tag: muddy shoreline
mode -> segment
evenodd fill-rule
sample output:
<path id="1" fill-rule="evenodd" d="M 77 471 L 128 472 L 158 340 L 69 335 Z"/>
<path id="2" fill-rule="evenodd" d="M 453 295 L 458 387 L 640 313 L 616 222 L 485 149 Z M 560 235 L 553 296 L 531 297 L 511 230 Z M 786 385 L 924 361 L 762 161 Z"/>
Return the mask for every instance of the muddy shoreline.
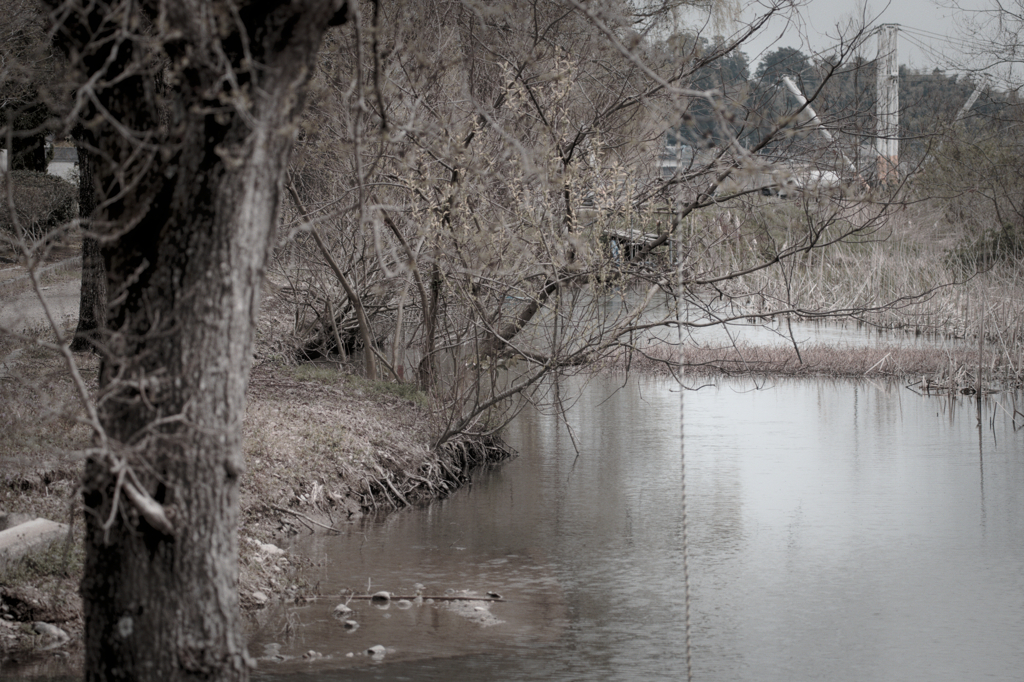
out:
<path id="1" fill-rule="evenodd" d="M 431 449 L 431 413 L 423 397 L 404 385 L 365 381 L 336 364 L 297 365 L 271 360 L 257 361 L 251 376 L 244 442 L 247 469 L 242 481 L 239 537 L 240 601 L 246 622 L 253 627 L 266 609 L 277 603 L 314 598 L 316 591 L 299 577 L 306 559 L 285 549 L 304 535 L 333 532 L 355 522 L 446 497 L 470 480 L 473 470 L 497 464 L 515 455 L 499 441 L 465 437 Z M 0 674 L 27 676 L 76 673 L 82 666 L 82 612 L 78 588 L 83 563 L 81 510 L 76 493 L 82 460 L 73 452 L 88 445 L 88 432 L 72 423 L 68 413 L 74 411 L 70 385 L 65 385 L 58 360 L 31 351 L 19 357 L 19 371 L 0 385 L 3 401 L 23 406 L 20 412 L 3 416 L 17 423 L 0 442 L 0 453 L 6 465 L 0 477 L 0 510 L 72 523 L 72 538 L 54 543 L 52 549 L 8 567 L 0 574 Z M 78 356 L 83 376 L 94 381 L 98 364 L 92 356 Z M 32 405 L 40 383 L 47 385 L 48 406 Z M 26 423 L 40 409 L 51 412 L 50 418 Z M 42 457 L 36 453 L 45 434 L 50 452 Z M 59 635 L 38 622 L 61 629 Z M 55 411 L 54 400 L 64 408 Z"/>
<path id="2" fill-rule="evenodd" d="M 463 437 L 433 450 L 430 445 L 430 411 L 401 385 L 367 381 L 327 365 L 314 372 L 302 371 L 298 378 L 262 366 L 253 369 L 244 448 L 248 470 L 242 482 L 240 544 L 240 598 L 244 612 L 251 616 L 276 600 L 302 600 L 317 596 L 294 576 L 303 559 L 284 550 L 298 537 L 331 532 L 352 523 L 446 497 L 470 481 L 474 470 L 503 462 L 516 455 L 498 440 Z"/>

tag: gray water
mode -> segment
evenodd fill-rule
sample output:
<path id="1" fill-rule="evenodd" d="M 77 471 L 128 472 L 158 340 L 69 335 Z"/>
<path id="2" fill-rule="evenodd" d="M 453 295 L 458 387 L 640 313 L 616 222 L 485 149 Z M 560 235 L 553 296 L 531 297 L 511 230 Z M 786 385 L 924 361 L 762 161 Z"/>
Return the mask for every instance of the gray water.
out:
<path id="1" fill-rule="evenodd" d="M 466 616 L 432 603 L 384 610 L 353 601 L 360 628 L 348 633 L 329 615 L 338 598 L 273 612 L 249 646 L 253 656 L 268 652 L 297 657 L 311 649 L 325 656 L 315 661 L 261 662 L 256 678 L 344 680 L 686 680 L 686 605 L 683 536 L 688 531 L 692 668 L 696 680 L 851 680 L 1021 680 L 1024 666 L 1024 430 L 1014 431 L 1010 396 L 987 398 L 980 421 L 973 401 L 919 396 L 899 385 L 789 381 L 765 385 L 726 383 L 683 394 L 682 422 L 679 390 L 673 382 L 635 378 L 592 380 L 585 390 L 563 383 L 559 394 L 574 403 L 564 418 L 552 413 L 526 412 L 510 427 L 507 440 L 521 452 L 516 461 L 477 474 L 473 484 L 447 500 L 353 528 L 346 536 L 307 538 L 297 546 L 322 564 L 309 572 L 326 596 L 347 588 L 412 593 L 419 582 L 427 595 L 464 590 L 500 592 L 507 600 Z M 379 643 L 389 651 L 376 662 L 360 652 Z M 688 516 L 684 524 L 682 473 L 685 453 Z M 285 616 L 292 622 L 291 633 L 281 632 Z"/>

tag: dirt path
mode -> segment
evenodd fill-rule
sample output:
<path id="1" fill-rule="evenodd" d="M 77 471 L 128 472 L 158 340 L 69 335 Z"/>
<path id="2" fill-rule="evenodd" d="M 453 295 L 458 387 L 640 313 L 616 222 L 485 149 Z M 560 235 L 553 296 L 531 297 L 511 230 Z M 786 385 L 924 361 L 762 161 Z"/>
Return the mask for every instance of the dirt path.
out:
<path id="1" fill-rule="evenodd" d="M 33 330 L 48 326 L 44 308 L 35 292 L 30 289 L 21 291 L 11 296 L 5 296 L 0 302 L 0 328 L 16 331 Z M 75 278 L 45 286 L 42 291 L 45 301 L 56 321 L 66 327 L 77 320 L 79 306 L 80 280 Z"/>
<path id="2" fill-rule="evenodd" d="M 80 275 L 77 269 L 81 259 L 73 258 L 43 268 L 41 274 L 43 296 L 47 306 L 56 321 L 66 327 L 77 321 L 80 289 Z M 0 283 L 0 329 L 13 331 L 32 330 L 49 327 L 43 305 L 27 280 L 23 276 Z"/>

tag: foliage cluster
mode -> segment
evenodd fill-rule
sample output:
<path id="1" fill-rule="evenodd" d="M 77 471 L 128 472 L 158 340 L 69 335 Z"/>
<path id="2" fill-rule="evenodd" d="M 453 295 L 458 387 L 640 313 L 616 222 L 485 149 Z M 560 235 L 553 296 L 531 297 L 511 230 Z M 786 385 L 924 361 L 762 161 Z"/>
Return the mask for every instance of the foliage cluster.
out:
<path id="1" fill-rule="evenodd" d="M 46 12 L 41 3 L 35 0 L 5 0 L 3 7 L 4 25 L 0 32 L 0 127 L 5 133 L 0 139 L 0 146 L 9 152 L 8 165 L 10 169 L 45 172 L 50 152 L 46 146 L 46 138 L 53 130 L 55 113 L 66 109 L 66 84 L 60 73 L 63 66 L 62 60 L 51 48 L 46 26 Z"/>
<path id="2" fill-rule="evenodd" d="M 59 177 L 45 173 L 25 170 L 16 171 L 0 174 L 0 190 L 4 197 L 8 196 L 8 182 L 11 186 L 12 202 L 3 201 L 0 205 L 0 239 L 14 244 L 23 237 L 30 242 L 45 238 L 77 216 L 78 191 L 75 186 Z"/>
<path id="3" fill-rule="evenodd" d="M 303 356 L 340 355 L 369 350 L 376 366 L 370 378 L 414 382 L 431 398 L 445 425 L 437 442 L 465 430 L 494 428 L 484 413 L 520 394 L 547 372 L 570 372 L 680 325 L 690 330 L 751 315 L 790 314 L 807 317 L 865 315 L 880 318 L 951 278 L 948 270 L 927 281 L 875 273 L 847 291 L 838 283 L 858 257 L 873 259 L 879 244 L 894 234 L 892 213 L 908 195 L 902 186 L 867 187 L 875 163 L 866 145 L 874 135 L 874 61 L 862 58 L 864 34 L 853 35 L 832 55 L 815 61 L 793 47 L 768 55 L 752 76 L 742 48 L 747 33 L 713 37 L 697 31 L 641 32 L 625 51 L 612 40 L 644 23 L 640 17 L 569 11 L 554 1 L 491 8 L 484 16 L 463 13 L 440 1 L 398 8 L 366 4 L 351 26 L 328 37 L 291 171 L 292 195 L 274 268 L 295 311 L 295 332 Z M 904 68 L 908 131 L 953 120 L 959 109 L 949 105 L 975 85 L 934 73 L 923 79 Z M 779 82 L 781 75 L 792 75 L 821 118 L 814 119 Z M 924 133 L 907 152 L 911 169 L 936 151 Z M 1005 109 L 1012 96 L 989 90 L 979 110 Z M 794 186 L 786 202 L 759 195 L 763 185 Z M 701 151 L 667 160 L 665 140 Z M 819 251 L 827 247 L 839 254 L 832 265 Z M 629 292 L 611 306 L 605 293 Z M 416 31 L 422 25 L 436 26 L 440 33 Z M 689 316 L 676 321 L 677 304 Z"/>
<path id="4" fill-rule="evenodd" d="M 968 129 L 961 124 L 949 129 L 914 183 L 916 194 L 940 208 L 944 221 L 957 227 L 961 235 L 945 259 L 958 276 L 967 276 L 1002 263 L 1018 263 L 1024 256 L 1024 133 L 1024 118 L 1012 119 L 1020 115 L 1019 106 L 1003 108 L 984 130 Z M 985 120 L 979 115 L 975 120 L 979 124 Z"/>
<path id="5" fill-rule="evenodd" d="M 654 161 L 660 155 L 667 112 L 681 101 L 675 89 L 689 84 L 694 65 L 652 44 L 625 56 L 606 37 L 641 20 L 628 14 L 600 16 L 606 35 L 584 11 L 568 11 L 558 2 L 495 6 L 482 17 L 439 3 L 367 8 L 350 32 L 329 38 L 291 174 L 297 207 L 287 227 L 296 238 L 279 253 L 278 266 L 300 308 L 295 323 L 307 355 L 314 349 L 344 355 L 365 346 L 357 309 L 363 309 L 377 359 L 387 377 L 415 381 L 453 416 L 448 436 L 468 426 L 501 390 L 500 368 L 512 356 L 530 357 L 537 377 L 557 366 L 574 363 L 608 340 L 602 331 L 582 341 L 556 328 L 564 314 L 573 326 L 583 319 L 566 308 L 582 288 L 609 275 L 609 262 L 602 246 L 603 231 L 629 213 L 633 195 L 659 177 Z M 523 328 L 543 319 L 541 337 L 524 346 Z M 341 263 L 340 273 L 327 263 L 326 249 Z M 439 33 L 418 32 L 421 25 L 437 26 Z"/>

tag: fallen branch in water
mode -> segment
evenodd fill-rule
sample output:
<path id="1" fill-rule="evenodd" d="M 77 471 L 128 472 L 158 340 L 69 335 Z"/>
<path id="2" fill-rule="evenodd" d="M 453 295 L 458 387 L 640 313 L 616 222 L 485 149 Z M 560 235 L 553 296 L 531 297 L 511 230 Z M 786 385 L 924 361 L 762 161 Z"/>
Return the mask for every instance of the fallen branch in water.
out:
<path id="1" fill-rule="evenodd" d="M 273 505 L 268 505 L 270 508 L 280 512 L 290 514 L 330 531 L 338 532 L 337 530 L 330 526 L 317 521 L 302 513 L 291 510 Z"/>
<path id="2" fill-rule="evenodd" d="M 445 601 L 477 601 L 500 602 L 506 601 L 503 597 L 479 596 L 435 596 L 415 595 L 409 596 L 391 595 L 389 600 L 384 600 L 378 597 L 376 601 L 394 601 L 404 599 L 410 601 L 420 598 L 424 600 Z M 374 600 L 374 595 L 343 595 L 343 598 L 349 600 Z"/>
<path id="3" fill-rule="evenodd" d="M 388 599 L 384 599 L 380 597 L 375 600 L 381 603 L 388 603 L 393 601 L 404 600 L 412 601 L 421 598 L 424 602 L 428 600 L 441 601 L 470 601 L 503 602 L 508 601 L 500 595 L 494 596 L 457 596 L 401 595 L 390 595 Z M 361 600 L 374 601 L 374 595 L 354 595 L 342 594 L 338 596 L 322 596 L 318 595 L 302 596 L 303 601 L 314 601 L 338 599 L 343 599 L 347 601 L 356 600 Z"/>

